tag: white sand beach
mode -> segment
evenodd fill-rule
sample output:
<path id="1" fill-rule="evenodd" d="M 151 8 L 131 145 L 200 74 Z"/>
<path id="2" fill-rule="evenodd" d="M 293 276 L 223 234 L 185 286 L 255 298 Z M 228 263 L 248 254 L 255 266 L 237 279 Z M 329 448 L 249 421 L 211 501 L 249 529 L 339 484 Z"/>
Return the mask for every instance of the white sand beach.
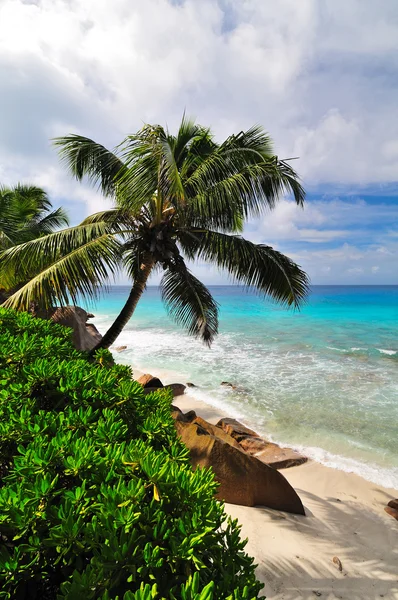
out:
<path id="1" fill-rule="evenodd" d="M 303 465 L 283 470 L 283 474 L 298 492 L 306 509 L 307 516 L 303 517 L 260 507 L 255 508 L 226 504 L 226 511 L 241 523 L 243 536 L 248 538 L 247 551 L 256 559 L 258 577 L 265 585 L 264 592 L 269 600 L 309 600 L 318 597 L 324 600 L 375 600 L 381 598 L 388 600 L 398 600 L 398 521 L 386 514 L 384 508 L 389 500 L 398 497 L 398 490 L 383 488 L 352 474 L 340 471 L 311 461 Z M 184 412 L 192 409 L 205 419 L 215 424 L 225 413 L 186 394 L 175 398 L 174 403 Z"/>

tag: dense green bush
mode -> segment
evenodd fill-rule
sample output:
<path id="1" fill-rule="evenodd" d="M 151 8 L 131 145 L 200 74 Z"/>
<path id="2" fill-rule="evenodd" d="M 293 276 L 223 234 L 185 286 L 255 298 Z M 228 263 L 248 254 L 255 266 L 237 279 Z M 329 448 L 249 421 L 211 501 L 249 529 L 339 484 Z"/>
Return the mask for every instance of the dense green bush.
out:
<path id="1" fill-rule="evenodd" d="M 211 471 L 190 469 L 187 450 L 177 438 L 170 414 L 170 396 L 164 391 L 144 396 L 141 386 L 132 380 L 130 368 L 120 365 L 112 365 L 108 351 L 100 351 L 94 363 L 72 348 L 69 329 L 0 307 L 0 599 L 143 600 L 167 598 L 188 600 L 257 599 L 261 587 L 254 575 L 253 561 L 245 553 L 236 522 L 227 520 L 222 505 L 213 499 L 215 484 Z"/>

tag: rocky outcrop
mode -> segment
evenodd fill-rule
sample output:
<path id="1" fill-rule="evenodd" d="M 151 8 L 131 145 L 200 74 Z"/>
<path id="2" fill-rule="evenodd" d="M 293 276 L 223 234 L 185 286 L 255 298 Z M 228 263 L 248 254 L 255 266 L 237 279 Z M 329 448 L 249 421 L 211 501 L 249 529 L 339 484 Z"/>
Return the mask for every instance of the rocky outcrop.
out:
<path id="1" fill-rule="evenodd" d="M 388 502 L 387 507 L 384 509 L 387 513 L 398 521 L 398 499 L 396 499 Z"/>
<path id="2" fill-rule="evenodd" d="M 235 419 L 229 418 L 223 418 L 218 421 L 217 426 L 223 429 L 227 433 L 236 439 L 238 442 L 246 436 L 250 436 L 260 438 L 257 433 L 250 429 L 245 426 Z"/>
<path id="3" fill-rule="evenodd" d="M 266 447 L 262 451 L 255 454 L 255 457 L 269 466 L 275 469 L 283 469 L 298 466 L 307 462 L 308 458 L 289 448 L 284 448 L 270 442 L 266 442 Z"/>
<path id="4" fill-rule="evenodd" d="M 127 346 L 125 345 L 121 346 L 118 346 L 114 348 L 115 351 L 119 353 L 125 351 L 127 348 Z"/>
<path id="5" fill-rule="evenodd" d="M 240 450 L 241 449 L 238 443 L 231 436 L 226 433 L 220 428 L 216 426 L 211 424 L 199 416 L 193 420 L 193 423 L 197 425 L 203 429 L 208 433 L 213 436 L 218 438 L 223 442 L 228 444 Z"/>
<path id="6" fill-rule="evenodd" d="M 172 391 L 174 397 L 184 394 L 186 387 L 184 384 L 178 383 L 172 383 L 165 386 L 163 384 L 158 378 L 153 376 L 150 374 L 145 374 L 138 378 L 137 382 L 141 384 L 144 388 L 146 394 L 150 393 L 160 388 L 164 389 L 168 389 Z"/>
<path id="7" fill-rule="evenodd" d="M 385 510 L 385 512 L 398 521 L 398 509 L 393 508 L 389 506 L 386 506 L 384 510 Z"/>
<path id="8" fill-rule="evenodd" d="M 187 423 L 189 423 L 196 419 L 196 412 L 193 410 L 188 411 L 187 413 L 183 413 L 180 408 L 174 405 L 171 405 L 171 414 L 173 419 L 177 421 L 181 421 Z"/>
<path id="9" fill-rule="evenodd" d="M 191 423 L 186 423 L 176 419 L 175 424 L 178 434 L 189 449 L 192 464 L 195 469 L 199 467 L 211 467 L 219 484 L 217 495 L 218 499 L 235 504 L 250 506 L 262 505 L 271 508 L 303 515 L 305 514 L 301 500 L 295 491 L 281 473 L 255 458 L 247 454 L 232 443 L 226 441 L 212 431 L 208 424 L 204 428 L 202 420 Z"/>
<path id="10" fill-rule="evenodd" d="M 67 306 L 65 307 L 58 307 L 49 311 L 44 315 L 38 314 L 38 317 L 47 318 L 56 323 L 69 327 L 73 330 L 73 343 L 76 349 L 83 351 L 90 351 L 101 341 L 102 337 L 94 325 L 87 323 L 87 319 L 94 316 L 81 308 L 76 306 Z"/>
<path id="11" fill-rule="evenodd" d="M 306 462 L 308 458 L 289 448 L 283 448 L 278 445 L 263 439 L 255 432 L 234 419 L 224 418 L 217 423 L 217 427 L 222 429 L 238 442 L 242 450 L 275 469 L 282 469 L 300 465 Z"/>
<path id="12" fill-rule="evenodd" d="M 162 383 L 158 378 L 153 376 L 150 374 L 145 374 L 143 375 L 137 379 L 137 382 L 141 384 L 144 388 L 145 389 L 150 388 L 155 389 L 162 388 L 164 387 Z"/>
<path id="13" fill-rule="evenodd" d="M 178 383 L 173 383 L 165 385 L 166 389 L 171 389 L 173 393 L 173 397 L 176 397 L 184 394 L 186 387 L 184 384 Z"/>

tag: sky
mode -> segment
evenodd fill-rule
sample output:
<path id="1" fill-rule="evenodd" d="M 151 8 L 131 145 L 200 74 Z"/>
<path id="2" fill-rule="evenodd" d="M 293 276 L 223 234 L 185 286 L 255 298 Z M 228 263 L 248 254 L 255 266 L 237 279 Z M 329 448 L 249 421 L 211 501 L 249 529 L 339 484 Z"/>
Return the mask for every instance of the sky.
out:
<path id="1" fill-rule="evenodd" d="M 282 198 L 274 211 L 246 225 L 244 236 L 256 242 L 269 244 L 293 258 L 307 271 L 313 284 L 397 284 L 398 209 L 398 3 L 391 0 L 152 0 L 0 0 L 0 183 L 32 182 L 45 188 L 54 205 L 67 207 L 72 224 L 109 205 L 93 188 L 70 179 L 50 141 L 53 137 L 79 132 L 113 149 L 127 134 L 137 131 L 144 123 L 160 123 L 175 131 L 184 111 L 202 124 L 211 127 L 218 140 L 260 123 L 273 137 L 276 154 L 281 158 L 298 157 L 294 164 L 308 193 L 305 209 L 297 208 L 288 197 Z M 192 268 L 207 283 L 227 283 L 226 277 L 202 263 Z"/>

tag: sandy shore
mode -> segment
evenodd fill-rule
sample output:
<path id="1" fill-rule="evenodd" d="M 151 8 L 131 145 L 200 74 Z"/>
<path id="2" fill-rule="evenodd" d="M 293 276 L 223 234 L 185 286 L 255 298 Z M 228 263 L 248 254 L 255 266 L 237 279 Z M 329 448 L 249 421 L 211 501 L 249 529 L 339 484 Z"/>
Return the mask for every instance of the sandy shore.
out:
<path id="1" fill-rule="evenodd" d="M 339 599 L 354 600 L 398 599 L 398 522 L 383 511 L 389 499 L 398 498 L 398 490 L 388 489 L 373 484 L 355 475 L 336 470 L 311 461 L 305 465 L 283 470 L 284 475 L 298 492 L 306 509 L 307 517 L 302 517 L 260 507 L 252 508 L 226 504 L 226 511 L 241 523 L 243 536 L 248 538 L 247 550 L 258 562 L 257 576 L 265 584 L 264 593 L 271 600 L 309 600 L 319 597 L 325 600 Z M 210 422 L 216 423 L 225 413 L 188 395 L 176 397 L 174 403 L 184 412 L 191 409 Z M 333 560 L 337 556 L 343 567 L 341 573 Z"/>
<path id="2" fill-rule="evenodd" d="M 398 600 L 398 522 L 384 512 L 384 508 L 389 500 L 398 497 L 398 490 L 381 487 L 354 474 L 341 471 L 311 461 L 303 465 L 281 471 L 299 494 L 305 507 L 307 516 L 303 517 L 260 507 L 251 508 L 229 504 L 225 505 L 227 512 L 241 524 L 243 537 L 248 538 L 247 551 L 258 565 L 257 576 L 265 585 L 263 592 L 269 600 L 312 600 L 318 597 L 324 600 L 342 599 L 347 600 Z M 193 409 L 203 418 L 214 424 L 222 417 L 230 415 L 188 394 L 174 398 L 174 403 L 184 412 Z M 166 384 L 176 380 L 175 376 L 160 369 L 156 373 Z M 342 572 L 333 561 L 335 556 L 341 561 Z M 134 377 L 138 378 L 142 373 L 134 368 Z"/>

